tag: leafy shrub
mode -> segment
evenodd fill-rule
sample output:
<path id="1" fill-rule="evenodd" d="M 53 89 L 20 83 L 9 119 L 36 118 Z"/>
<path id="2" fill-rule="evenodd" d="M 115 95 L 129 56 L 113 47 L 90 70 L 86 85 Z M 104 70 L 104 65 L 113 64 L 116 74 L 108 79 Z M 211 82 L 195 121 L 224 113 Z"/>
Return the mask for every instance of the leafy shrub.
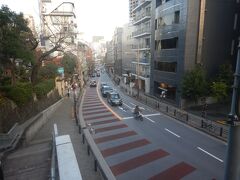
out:
<path id="1" fill-rule="evenodd" d="M 33 93 L 31 84 L 29 83 L 17 83 L 16 86 L 9 86 L 11 85 L 6 86 L 2 86 L 0 89 L 5 95 L 5 96 L 13 101 L 19 106 L 23 105 L 28 102 L 32 99 L 32 93 Z"/>
<path id="2" fill-rule="evenodd" d="M 224 102 L 228 96 L 228 85 L 224 82 L 213 82 L 211 87 L 212 91 L 212 95 L 216 98 L 218 102 Z"/>
<path id="3" fill-rule="evenodd" d="M 36 94 L 37 98 L 41 98 L 43 97 L 55 87 L 55 83 L 54 79 L 48 79 L 50 80 L 46 80 L 41 82 L 34 86 L 34 91 Z"/>

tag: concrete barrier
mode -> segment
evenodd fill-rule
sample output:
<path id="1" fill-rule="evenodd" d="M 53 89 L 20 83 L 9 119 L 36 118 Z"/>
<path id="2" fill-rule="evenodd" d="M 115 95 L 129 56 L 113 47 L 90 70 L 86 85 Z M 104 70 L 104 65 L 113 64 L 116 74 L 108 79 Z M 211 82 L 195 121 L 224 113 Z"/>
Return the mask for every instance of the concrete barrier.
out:
<path id="1" fill-rule="evenodd" d="M 29 120 L 29 122 L 24 123 L 23 126 L 26 126 L 25 133 L 25 141 L 26 143 L 30 142 L 35 135 L 40 129 L 49 119 L 51 116 L 59 106 L 60 106 L 64 99 L 63 98 L 57 102 L 56 103 L 52 105 L 48 108 L 41 112 L 37 115 Z"/>

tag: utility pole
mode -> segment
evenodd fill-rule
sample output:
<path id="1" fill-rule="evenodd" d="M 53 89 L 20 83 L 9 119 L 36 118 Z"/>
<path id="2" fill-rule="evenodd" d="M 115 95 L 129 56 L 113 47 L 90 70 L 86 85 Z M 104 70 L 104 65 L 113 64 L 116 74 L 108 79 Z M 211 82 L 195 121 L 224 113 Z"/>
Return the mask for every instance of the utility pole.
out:
<path id="1" fill-rule="evenodd" d="M 240 176 L 240 126 L 240 122 L 237 115 L 238 107 L 238 100 L 239 96 L 238 95 L 238 91 L 240 82 L 240 40 L 239 38 L 238 52 L 235 72 L 234 77 L 233 91 L 232 95 L 231 110 L 229 114 L 229 118 L 228 123 L 230 125 L 229 129 L 228 140 L 228 144 L 226 160 L 225 167 L 225 172 L 224 179 L 227 180 L 239 180 Z"/>

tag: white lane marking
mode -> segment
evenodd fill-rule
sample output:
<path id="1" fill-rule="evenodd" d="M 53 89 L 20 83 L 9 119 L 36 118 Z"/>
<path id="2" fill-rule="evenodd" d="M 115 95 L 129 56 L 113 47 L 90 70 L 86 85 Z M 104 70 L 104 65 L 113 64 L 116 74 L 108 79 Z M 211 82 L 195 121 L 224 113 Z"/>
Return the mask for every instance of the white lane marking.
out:
<path id="1" fill-rule="evenodd" d="M 135 109 L 131 107 L 124 103 L 123 102 L 124 105 L 131 109 Z"/>
<path id="2" fill-rule="evenodd" d="M 161 113 L 157 113 L 155 114 L 151 114 L 143 115 L 143 117 L 147 117 L 154 116 L 161 115 Z"/>
<path id="3" fill-rule="evenodd" d="M 153 123 L 155 123 L 155 121 L 154 121 L 149 118 L 145 116 L 142 117 L 144 117 Z"/>
<path id="4" fill-rule="evenodd" d="M 132 104 L 133 106 L 137 106 L 135 104 L 130 102 L 130 104 Z"/>
<path id="5" fill-rule="evenodd" d="M 165 130 L 177 137 L 180 138 L 180 136 L 166 128 L 165 129 Z"/>
<path id="6" fill-rule="evenodd" d="M 133 117 L 126 117 L 122 118 L 123 120 L 135 118 Z"/>
<path id="7" fill-rule="evenodd" d="M 217 157 L 203 149 L 199 147 L 196 148 L 198 149 L 212 157 L 221 162 L 223 162 L 223 160 Z"/>
<path id="8" fill-rule="evenodd" d="M 118 106 L 118 108 L 125 112 L 127 111 L 122 108 L 123 107 Z"/>
<path id="9" fill-rule="evenodd" d="M 131 107 L 124 103 L 122 103 L 131 109 L 135 109 Z M 139 107 L 139 109 L 145 110 L 145 108 L 143 107 Z M 136 106 L 136 105 L 130 102 L 129 103 L 131 104 L 135 106 Z"/>
<path id="10" fill-rule="evenodd" d="M 142 116 L 146 118 L 149 117 L 153 116 L 162 115 L 159 113 L 155 113 L 157 114 L 151 114 L 143 115 L 142 113 Z M 129 117 L 124 117 L 121 119 L 130 119 L 135 117 L 131 116 Z M 151 121 L 153 121 L 152 119 Z M 120 108 L 120 107 L 119 106 L 119 108 Z M 154 120 L 154 122 L 155 122 L 155 121 Z"/>

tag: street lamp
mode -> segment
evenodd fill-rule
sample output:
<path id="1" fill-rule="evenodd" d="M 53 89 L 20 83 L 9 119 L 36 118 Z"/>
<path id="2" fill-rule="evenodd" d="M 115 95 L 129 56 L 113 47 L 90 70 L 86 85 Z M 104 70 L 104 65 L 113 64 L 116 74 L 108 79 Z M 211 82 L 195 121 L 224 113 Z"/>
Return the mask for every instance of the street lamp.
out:
<path id="1" fill-rule="evenodd" d="M 238 52 L 236 66 L 235 74 L 234 75 L 233 94 L 232 95 L 231 110 L 229 114 L 229 118 L 228 123 L 230 125 L 229 129 L 228 140 L 228 144 L 226 161 L 225 166 L 225 174 L 224 179 L 227 180 L 238 180 L 240 175 L 240 139 L 239 141 L 240 135 L 240 122 L 237 115 L 238 106 L 237 101 L 239 97 L 238 92 L 240 82 L 240 40 L 239 38 Z"/>

